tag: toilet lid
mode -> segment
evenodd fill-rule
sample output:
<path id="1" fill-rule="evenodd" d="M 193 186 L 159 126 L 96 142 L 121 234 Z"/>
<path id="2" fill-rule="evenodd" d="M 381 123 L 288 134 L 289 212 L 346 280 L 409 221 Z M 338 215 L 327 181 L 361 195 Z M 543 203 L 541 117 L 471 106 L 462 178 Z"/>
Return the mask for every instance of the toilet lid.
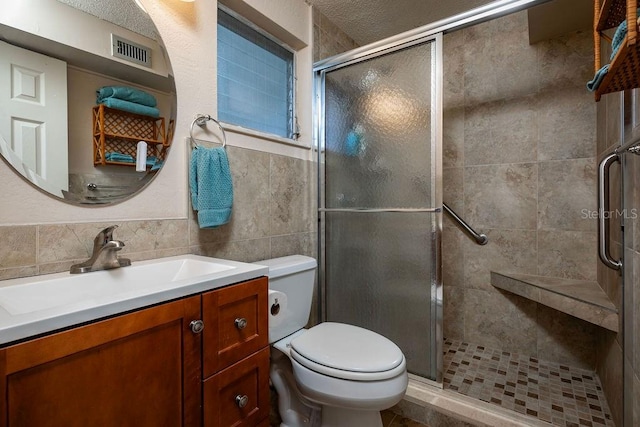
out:
<path id="1" fill-rule="evenodd" d="M 406 368 L 406 363 L 402 351 L 390 340 L 372 331 L 351 325 L 329 322 L 325 322 L 311 328 L 291 341 L 291 355 L 297 362 L 314 371 L 341 378 L 365 380 L 375 380 L 388 378 L 401 374 Z"/>

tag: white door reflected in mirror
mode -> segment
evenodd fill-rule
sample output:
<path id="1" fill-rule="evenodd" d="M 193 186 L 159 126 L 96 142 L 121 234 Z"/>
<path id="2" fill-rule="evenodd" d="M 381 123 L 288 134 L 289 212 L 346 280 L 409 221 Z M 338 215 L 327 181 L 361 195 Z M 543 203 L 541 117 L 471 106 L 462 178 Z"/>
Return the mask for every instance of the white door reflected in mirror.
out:
<path id="1" fill-rule="evenodd" d="M 35 178 L 38 184 L 54 195 L 63 196 L 62 191 L 68 191 L 69 184 L 68 175 L 67 80 L 67 64 L 63 61 L 11 45 L 0 41 L 0 134 L 6 137 L 8 141 L 2 141 L 0 151 L 12 164 L 15 169 L 23 174 L 28 179 Z"/>

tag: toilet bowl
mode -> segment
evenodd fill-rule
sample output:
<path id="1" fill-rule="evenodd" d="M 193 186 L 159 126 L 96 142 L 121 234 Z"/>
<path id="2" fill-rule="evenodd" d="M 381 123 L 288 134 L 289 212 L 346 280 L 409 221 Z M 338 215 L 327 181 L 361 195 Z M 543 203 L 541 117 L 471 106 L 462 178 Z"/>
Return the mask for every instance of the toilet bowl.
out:
<path id="1" fill-rule="evenodd" d="M 309 318 L 315 278 L 316 261 L 312 258 L 297 255 L 257 262 L 269 267 L 270 310 L 269 337 L 272 349 L 270 378 L 279 396 L 279 412 L 282 419 L 281 427 L 320 426 L 325 427 L 382 427 L 380 410 L 391 407 L 401 400 L 407 388 L 408 380 L 405 358 L 400 349 L 390 340 L 372 331 L 352 325 L 332 322 L 321 323 L 308 329 L 303 329 Z"/>

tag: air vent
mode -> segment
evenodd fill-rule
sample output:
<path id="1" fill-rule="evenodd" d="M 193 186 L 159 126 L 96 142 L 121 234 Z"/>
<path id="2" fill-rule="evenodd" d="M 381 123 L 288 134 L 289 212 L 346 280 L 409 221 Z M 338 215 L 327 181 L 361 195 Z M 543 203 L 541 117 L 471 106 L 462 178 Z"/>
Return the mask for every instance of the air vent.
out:
<path id="1" fill-rule="evenodd" d="M 112 42 L 112 56 L 151 68 L 151 49 L 132 42 L 114 34 L 111 34 Z"/>

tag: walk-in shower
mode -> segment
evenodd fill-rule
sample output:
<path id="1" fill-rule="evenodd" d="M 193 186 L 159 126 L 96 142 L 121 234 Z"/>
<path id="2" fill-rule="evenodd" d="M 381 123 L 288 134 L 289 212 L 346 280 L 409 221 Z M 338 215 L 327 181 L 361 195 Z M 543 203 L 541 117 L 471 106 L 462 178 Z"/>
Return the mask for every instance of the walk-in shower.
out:
<path id="1" fill-rule="evenodd" d="M 595 343 L 575 343 L 578 338 L 594 336 L 589 325 L 559 326 L 557 322 L 575 325 L 566 315 L 494 288 L 489 280 L 490 271 L 553 275 L 559 272 L 542 251 L 549 240 L 549 253 L 561 260 L 566 240 L 589 228 L 539 213 L 549 197 L 559 197 L 552 190 L 556 169 L 569 171 L 588 183 L 593 157 L 589 140 L 566 141 L 554 112 L 570 111 L 594 123 L 595 107 L 582 101 L 583 95 L 552 61 L 559 60 L 567 67 L 590 62 L 583 49 L 589 34 L 550 41 L 543 46 L 520 46 L 522 33 L 528 29 L 525 9 L 545 1 L 500 1 L 464 14 L 323 60 L 314 65 L 318 159 L 319 255 L 319 308 L 322 320 L 350 323 L 376 331 L 396 342 L 406 354 L 412 381 L 464 395 L 547 422 L 570 425 L 583 419 L 609 426 L 612 422 L 594 367 L 588 363 L 571 365 L 570 345 L 582 351 Z M 456 50 L 469 69 L 482 68 L 474 75 L 442 65 L 449 49 Z M 487 34 L 512 42 L 511 50 L 491 49 Z M 443 117 L 445 111 L 461 119 L 451 128 Z M 456 92 L 455 79 L 467 80 L 467 89 Z M 456 265 L 451 271 L 442 269 L 446 256 Z M 554 129 L 536 125 L 545 122 L 556 123 Z M 573 188 L 578 191 L 589 186 L 579 181 Z M 468 141 L 456 146 L 459 132 Z M 529 51 L 522 61 L 517 49 Z M 594 138 L 594 127 L 582 126 Z M 502 149 L 490 141 L 502 138 Z M 447 80 L 447 72 L 461 73 Z M 570 115 L 561 119 L 574 123 Z"/>
<path id="2" fill-rule="evenodd" d="M 443 206 L 442 192 L 443 34 L 543 2 L 532 0 L 506 1 L 498 2 L 319 62 L 314 65 L 316 102 L 315 107 L 319 173 L 320 312 L 323 319 L 356 324 L 384 334 L 399 344 L 407 357 L 409 371 L 418 377 L 442 384 L 442 327 L 441 242 Z M 486 244 L 486 236 L 480 236 L 447 206 L 447 210 L 479 244 Z"/>

